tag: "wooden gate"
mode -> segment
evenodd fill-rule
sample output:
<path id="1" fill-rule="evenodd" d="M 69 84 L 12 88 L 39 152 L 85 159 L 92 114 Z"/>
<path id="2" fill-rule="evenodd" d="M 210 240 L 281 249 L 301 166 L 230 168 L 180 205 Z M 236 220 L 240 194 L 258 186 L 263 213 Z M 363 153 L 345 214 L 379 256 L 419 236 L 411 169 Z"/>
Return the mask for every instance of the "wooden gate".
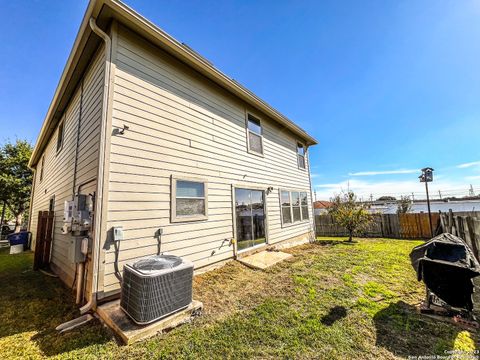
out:
<path id="1" fill-rule="evenodd" d="M 34 266 L 34 270 L 48 267 L 50 260 L 50 252 L 51 248 L 52 238 L 54 223 L 54 211 L 40 211 L 38 215 L 38 222 L 35 243 Z"/>

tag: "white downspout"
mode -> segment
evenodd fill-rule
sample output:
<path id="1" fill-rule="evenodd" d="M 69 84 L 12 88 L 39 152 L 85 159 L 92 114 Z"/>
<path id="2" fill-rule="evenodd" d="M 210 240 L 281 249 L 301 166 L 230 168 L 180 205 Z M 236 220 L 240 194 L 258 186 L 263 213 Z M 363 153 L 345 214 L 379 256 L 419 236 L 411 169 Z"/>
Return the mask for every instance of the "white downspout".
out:
<path id="1" fill-rule="evenodd" d="M 101 121 L 98 168 L 97 181 L 97 191 L 95 201 L 94 236 L 93 242 L 92 257 L 93 266 L 92 273 L 92 284 L 89 301 L 84 306 L 80 308 L 80 313 L 84 314 L 96 306 L 96 298 L 98 291 L 98 278 L 100 255 L 100 247 L 102 216 L 104 168 L 105 155 L 106 133 L 106 129 L 108 109 L 108 101 L 111 66 L 111 59 L 112 43 L 110 37 L 96 25 L 96 20 L 92 17 L 89 22 L 92 31 L 104 40 L 105 44 L 105 71 L 103 97 Z"/>

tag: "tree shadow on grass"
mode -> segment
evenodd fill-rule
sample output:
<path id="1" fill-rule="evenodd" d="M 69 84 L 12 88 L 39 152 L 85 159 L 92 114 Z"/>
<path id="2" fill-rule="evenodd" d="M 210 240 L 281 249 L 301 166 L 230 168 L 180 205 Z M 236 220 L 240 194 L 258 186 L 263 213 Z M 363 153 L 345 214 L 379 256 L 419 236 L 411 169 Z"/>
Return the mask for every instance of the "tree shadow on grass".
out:
<path id="1" fill-rule="evenodd" d="M 106 343 L 110 338 L 99 322 L 95 320 L 66 334 L 58 334 L 55 327 L 80 315 L 71 289 L 67 288 L 58 278 L 52 278 L 32 269 L 32 262 L 33 254 L 29 253 L 10 255 L 2 248 L 0 256 L 0 341 L 3 340 L 3 346 L 11 349 L 29 347 L 28 341 L 34 341 L 46 357 L 81 349 L 88 346 Z"/>
<path id="2" fill-rule="evenodd" d="M 466 330 L 444 321 L 433 319 L 417 312 L 415 307 L 402 301 L 399 301 L 376 313 L 373 319 L 376 329 L 376 345 L 385 348 L 397 356 L 406 357 L 410 356 L 449 355 L 444 352 L 454 349 L 455 342 L 460 338 L 472 338 L 468 342 L 474 341 L 475 348 L 478 348 L 479 340 L 478 335 L 472 332 L 465 332 Z"/>
<path id="3" fill-rule="evenodd" d="M 324 315 L 321 319 L 321 323 L 327 326 L 331 326 L 337 321 L 347 316 L 347 309 L 343 306 L 334 306 L 334 307 L 330 309 L 328 314 Z"/>

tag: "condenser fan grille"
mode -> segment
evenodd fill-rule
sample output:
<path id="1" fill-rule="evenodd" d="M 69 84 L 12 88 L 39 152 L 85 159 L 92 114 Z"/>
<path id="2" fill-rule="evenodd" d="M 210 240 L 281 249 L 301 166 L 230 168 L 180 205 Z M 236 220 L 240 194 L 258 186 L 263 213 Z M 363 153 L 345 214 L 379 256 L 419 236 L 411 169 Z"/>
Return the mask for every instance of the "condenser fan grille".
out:
<path id="1" fill-rule="evenodd" d="M 159 256 L 151 257 L 140 260 L 133 264 L 132 267 L 138 271 L 143 272 L 151 272 L 157 270 L 162 270 L 167 269 L 174 268 L 178 266 L 182 263 L 182 259 L 179 257 L 171 255 L 161 255 Z"/>

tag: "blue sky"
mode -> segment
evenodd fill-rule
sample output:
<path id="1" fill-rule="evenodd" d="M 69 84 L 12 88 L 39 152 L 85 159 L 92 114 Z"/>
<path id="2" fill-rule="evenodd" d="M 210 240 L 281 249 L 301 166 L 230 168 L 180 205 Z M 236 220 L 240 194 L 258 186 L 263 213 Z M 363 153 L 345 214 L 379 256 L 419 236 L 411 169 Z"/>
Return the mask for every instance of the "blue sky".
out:
<path id="1" fill-rule="evenodd" d="M 349 187 L 365 197 L 386 194 L 398 195 L 414 192 L 420 197 L 424 189 L 417 179 L 419 167 L 430 166 L 436 169 L 432 193 L 465 194 L 470 184 L 480 192 L 480 66 L 480 0 L 366 1 L 166 1 L 127 0 L 128 4 L 175 37 L 208 58 L 220 69 L 246 86 L 317 138 L 321 144 L 310 149 L 311 167 L 317 199 L 328 199 L 333 193 Z M 77 32 L 87 1 L 0 1 L 0 141 L 17 137 L 35 141 Z"/>

